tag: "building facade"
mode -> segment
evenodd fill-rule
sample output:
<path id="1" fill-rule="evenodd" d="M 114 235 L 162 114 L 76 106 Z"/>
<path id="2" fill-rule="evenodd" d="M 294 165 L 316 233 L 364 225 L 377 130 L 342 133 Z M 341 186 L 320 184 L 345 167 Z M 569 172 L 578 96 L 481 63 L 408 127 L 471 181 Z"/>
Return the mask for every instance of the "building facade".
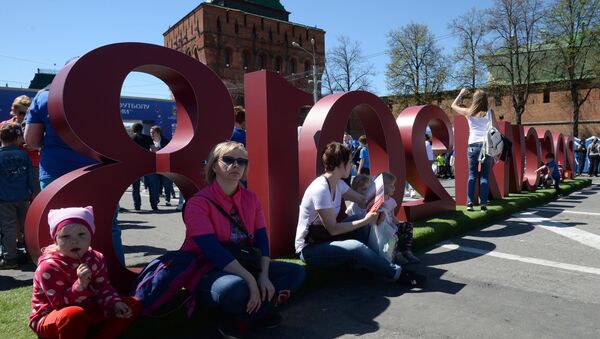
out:
<path id="1" fill-rule="evenodd" d="M 558 88 L 553 89 L 548 88 L 535 91 L 529 95 L 525 110 L 521 118 L 522 125 L 526 127 L 533 127 L 569 135 L 573 135 L 573 110 L 570 91 Z M 580 138 L 587 138 L 591 136 L 600 136 L 600 88 L 592 88 L 587 100 L 580 108 L 578 133 Z M 503 116 L 504 120 L 514 124 L 516 120 L 511 96 L 505 95 L 493 95 L 492 92 L 489 96 L 490 107 L 494 110 L 496 117 Z M 459 91 L 443 92 L 437 101 L 432 103 L 441 107 L 447 114 L 452 122 L 455 114 L 450 107 Z M 583 97 L 587 93 L 588 89 L 579 90 Z"/>
<path id="2" fill-rule="evenodd" d="M 164 45 L 186 54 L 207 65 L 221 77 L 236 104 L 243 104 L 243 79 L 245 73 L 264 69 L 279 73 L 295 86 L 308 92 L 312 92 L 312 79 L 313 51 L 315 56 L 318 72 L 318 79 L 320 79 L 325 58 L 325 30 L 294 23 L 288 21 L 289 14 L 278 0 L 214 0 L 199 5 L 164 33 Z M 293 41 L 306 50 L 291 45 Z"/>

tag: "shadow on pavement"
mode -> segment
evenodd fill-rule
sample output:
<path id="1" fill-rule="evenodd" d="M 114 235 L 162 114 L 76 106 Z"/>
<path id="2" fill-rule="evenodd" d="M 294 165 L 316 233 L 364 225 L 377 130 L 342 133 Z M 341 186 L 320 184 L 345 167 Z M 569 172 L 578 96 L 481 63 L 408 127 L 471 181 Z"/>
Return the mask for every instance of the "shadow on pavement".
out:
<path id="1" fill-rule="evenodd" d="M 163 248 L 156 247 L 144 245 L 135 245 L 131 246 L 127 245 L 123 245 L 124 253 L 128 254 L 133 253 L 143 253 L 142 257 L 143 256 L 154 255 L 161 255 L 167 252 L 167 249 Z"/>

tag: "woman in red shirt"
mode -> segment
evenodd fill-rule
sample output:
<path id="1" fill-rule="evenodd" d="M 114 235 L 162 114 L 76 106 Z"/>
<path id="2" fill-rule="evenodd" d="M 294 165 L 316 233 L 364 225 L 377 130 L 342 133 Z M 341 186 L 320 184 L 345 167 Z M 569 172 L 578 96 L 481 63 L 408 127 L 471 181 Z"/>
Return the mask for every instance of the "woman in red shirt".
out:
<path id="1" fill-rule="evenodd" d="M 186 237 L 182 250 L 195 252 L 211 268 L 200 280 L 196 290 L 200 303 L 218 307 L 226 314 L 219 326 L 220 334 L 230 337 L 242 336 L 249 326 L 274 327 L 281 323 L 281 317 L 275 312 L 276 306 L 289 298 L 291 292 L 297 289 L 304 279 L 304 270 L 301 266 L 289 263 L 271 261 L 265 224 L 261 205 L 256 194 L 246 188 L 239 182 L 245 178 L 248 167 L 247 152 L 242 144 L 235 142 L 224 142 L 215 146 L 209 155 L 205 171 L 208 185 L 187 201 L 184 211 L 184 221 L 186 225 Z M 260 267 L 257 272 L 244 265 L 234 255 L 236 247 L 250 246 L 260 251 Z"/>

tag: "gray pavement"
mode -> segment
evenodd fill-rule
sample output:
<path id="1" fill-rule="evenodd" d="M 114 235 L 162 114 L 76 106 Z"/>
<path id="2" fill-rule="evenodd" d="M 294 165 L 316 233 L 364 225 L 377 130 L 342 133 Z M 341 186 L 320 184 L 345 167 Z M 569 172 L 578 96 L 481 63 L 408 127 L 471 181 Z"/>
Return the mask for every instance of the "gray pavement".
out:
<path id="1" fill-rule="evenodd" d="M 429 282 L 425 291 L 409 291 L 399 286 L 362 274 L 324 283 L 318 290 L 306 291 L 282 312 L 286 322 L 279 328 L 261 332 L 253 336 L 259 338 L 330 338 L 339 337 L 402 338 L 600 338 L 600 227 L 599 218 L 600 180 L 595 177 L 593 186 L 535 209 L 526 211 L 501 222 L 447 241 L 418 254 L 424 260 L 416 269 L 428 276 Z M 184 237 L 184 226 L 176 206 L 168 207 L 161 200 L 159 213 L 150 211 L 147 196 L 143 198 L 142 211 L 134 211 L 130 193 L 126 192 L 121 200 L 121 206 L 129 210 L 119 215 L 128 266 L 141 265 L 167 250 L 179 248 Z M 26 271 L 0 271 L 0 290 L 31 283 L 32 267 Z M 443 180 L 443 184 L 453 194 L 453 181 Z"/>

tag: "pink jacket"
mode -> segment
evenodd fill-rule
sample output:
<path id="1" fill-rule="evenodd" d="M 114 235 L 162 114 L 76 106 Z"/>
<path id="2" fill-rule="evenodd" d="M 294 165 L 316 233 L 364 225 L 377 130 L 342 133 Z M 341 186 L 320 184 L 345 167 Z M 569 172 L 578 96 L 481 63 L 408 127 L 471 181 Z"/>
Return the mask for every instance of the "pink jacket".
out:
<path id="1" fill-rule="evenodd" d="M 226 242 L 230 240 L 231 226 L 231 221 L 225 216 L 210 202 L 201 196 L 210 198 L 222 207 L 225 211 L 230 212 L 235 205 L 243 224 L 252 238 L 255 231 L 265 227 L 265 223 L 262 208 L 258 198 L 254 192 L 248 190 L 239 184 L 238 190 L 231 196 L 227 196 L 216 181 L 201 190 L 187 201 L 184 219 L 186 227 L 186 237 L 181 250 L 188 251 L 193 251 L 202 256 L 202 252 L 191 237 L 209 234 L 215 234 L 219 242 Z"/>
<path id="2" fill-rule="evenodd" d="M 57 251 L 45 253 L 39 258 L 33 281 L 32 312 L 29 318 L 29 326 L 37 333 L 38 325 L 43 318 L 52 311 L 68 306 L 84 306 L 92 304 L 96 304 L 108 314 L 117 302 L 121 300 L 115 289 L 110 285 L 105 260 L 102 254 L 90 248 L 82 257 L 81 260 L 70 258 Z M 92 279 L 86 290 L 78 290 L 77 268 L 81 263 L 86 263 L 92 272 Z"/>

